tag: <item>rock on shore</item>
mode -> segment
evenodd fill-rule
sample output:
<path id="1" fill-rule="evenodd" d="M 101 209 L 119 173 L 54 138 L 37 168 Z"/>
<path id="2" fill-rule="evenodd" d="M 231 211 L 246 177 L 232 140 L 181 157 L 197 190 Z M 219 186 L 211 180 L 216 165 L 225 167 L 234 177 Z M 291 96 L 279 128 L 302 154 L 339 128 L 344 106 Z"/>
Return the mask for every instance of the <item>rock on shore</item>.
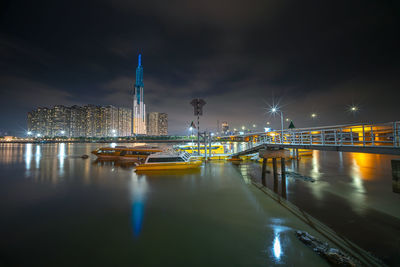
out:
<path id="1" fill-rule="evenodd" d="M 295 234 L 298 239 L 311 248 L 317 253 L 324 258 L 331 264 L 334 266 L 342 266 L 355 267 L 356 263 L 346 254 L 340 250 L 335 248 L 331 248 L 328 243 L 320 241 L 308 233 L 303 231 L 296 231 Z"/>

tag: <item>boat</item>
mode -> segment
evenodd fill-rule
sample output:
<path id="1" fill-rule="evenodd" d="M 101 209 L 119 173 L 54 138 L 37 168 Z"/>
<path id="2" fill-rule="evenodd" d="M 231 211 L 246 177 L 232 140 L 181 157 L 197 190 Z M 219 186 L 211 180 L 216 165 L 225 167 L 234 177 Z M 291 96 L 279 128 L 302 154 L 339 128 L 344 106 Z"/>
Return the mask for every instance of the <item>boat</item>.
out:
<path id="1" fill-rule="evenodd" d="M 90 152 L 98 157 L 98 159 L 109 160 L 117 160 L 138 161 L 142 161 L 146 159 L 150 155 L 159 152 L 164 151 L 158 147 L 150 146 L 137 146 L 133 147 L 119 146 L 114 147 L 102 147 Z"/>
<path id="2" fill-rule="evenodd" d="M 189 153 L 192 154 L 197 154 L 198 152 L 198 145 L 194 143 L 190 143 L 192 144 L 184 145 L 179 145 L 175 147 L 176 150 Z M 213 155 L 220 154 L 224 154 L 225 150 L 223 145 L 219 144 L 212 144 L 211 147 L 211 154 Z M 205 148 L 204 144 L 202 145 L 200 145 L 200 154 L 205 154 Z M 207 145 L 207 153 L 209 153 L 209 148 Z"/>
<path id="3" fill-rule="evenodd" d="M 135 170 L 136 172 L 140 171 L 169 170 L 179 170 L 194 169 L 200 167 L 203 161 L 193 160 L 190 154 L 186 152 L 172 151 L 165 152 L 161 152 L 152 154 L 148 156 L 144 164 L 139 164 L 141 165 L 136 166 Z"/>

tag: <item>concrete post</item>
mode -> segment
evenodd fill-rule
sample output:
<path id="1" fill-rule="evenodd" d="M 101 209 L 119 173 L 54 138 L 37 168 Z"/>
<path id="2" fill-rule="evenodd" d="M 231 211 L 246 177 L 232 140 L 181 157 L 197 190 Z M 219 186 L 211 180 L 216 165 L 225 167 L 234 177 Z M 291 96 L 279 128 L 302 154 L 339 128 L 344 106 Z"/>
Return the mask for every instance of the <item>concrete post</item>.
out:
<path id="1" fill-rule="evenodd" d="M 398 193 L 400 193 L 400 159 L 393 159 L 395 160 L 391 160 L 392 172 L 392 186 L 393 192 Z"/>
<path id="2" fill-rule="evenodd" d="M 282 197 L 286 199 L 286 173 L 285 158 L 281 158 L 281 193 Z"/>
<path id="3" fill-rule="evenodd" d="M 267 158 L 263 158 L 262 167 L 262 185 L 265 186 L 266 186 L 266 168 Z"/>
<path id="4" fill-rule="evenodd" d="M 273 172 L 274 188 L 274 192 L 277 193 L 278 191 L 278 186 L 277 169 L 277 160 L 276 158 L 272 158 L 273 162 Z"/>

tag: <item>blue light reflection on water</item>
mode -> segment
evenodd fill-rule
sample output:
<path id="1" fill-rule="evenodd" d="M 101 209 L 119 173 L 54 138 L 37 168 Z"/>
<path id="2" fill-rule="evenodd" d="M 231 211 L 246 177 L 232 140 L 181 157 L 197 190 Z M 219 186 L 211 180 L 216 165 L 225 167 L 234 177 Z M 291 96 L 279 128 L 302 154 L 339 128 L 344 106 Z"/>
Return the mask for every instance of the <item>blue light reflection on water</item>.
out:
<path id="1" fill-rule="evenodd" d="M 134 237 L 138 237 L 142 231 L 144 216 L 145 203 L 148 186 L 147 182 L 145 177 L 138 178 L 135 173 L 134 175 L 133 173 L 131 190 L 132 196 L 132 203 L 131 220 Z"/>
<path id="2" fill-rule="evenodd" d="M 134 201 L 132 207 L 132 224 L 133 232 L 135 237 L 139 236 L 142 229 L 142 226 L 144 214 L 144 202 L 140 201 Z"/>
<path id="3" fill-rule="evenodd" d="M 290 229 L 284 226 L 282 226 L 283 221 L 281 219 L 275 218 L 271 221 L 275 222 L 271 226 L 273 230 L 274 237 L 272 242 L 272 246 L 270 248 L 271 254 L 276 263 L 277 262 L 283 263 L 284 260 L 282 256 L 283 256 L 284 250 L 282 245 L 281 234 L 282 234 L 286 231 L 290 230 Z M 284 238 L 285 242 L 288 240 Z M 288 245 L 287 243 L 286 246 Z"/>
<path id="4" fill-rule="evenodd" d="M 279 233 L 276 233 L 275 236 L 273 243 L 273 253 L 277 261 L 278 260 L 279 262 L 281 255 L 282 251 L 281 250 L 281 246 L 280 242 Z"/>

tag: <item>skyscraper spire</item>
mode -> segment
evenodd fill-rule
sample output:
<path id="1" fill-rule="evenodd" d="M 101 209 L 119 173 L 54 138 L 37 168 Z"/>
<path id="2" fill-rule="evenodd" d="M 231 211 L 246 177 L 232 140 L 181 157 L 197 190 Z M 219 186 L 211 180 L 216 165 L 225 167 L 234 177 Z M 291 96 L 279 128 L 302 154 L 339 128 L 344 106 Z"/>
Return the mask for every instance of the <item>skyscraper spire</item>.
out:
<path id="1" fill-rule="evenodd" d="M 136 79 L 135 83 L 133 96 L 132 117 L 132 135 L 142 134 L 146 134 L 146 122 L 145 117 L 146 119 L 145 107 L 143 95 L 144 88 L 143 77 L 143 68 L 141 62 L 141 53 L 138 56 L 138 65 L 136 69 Z"/>

